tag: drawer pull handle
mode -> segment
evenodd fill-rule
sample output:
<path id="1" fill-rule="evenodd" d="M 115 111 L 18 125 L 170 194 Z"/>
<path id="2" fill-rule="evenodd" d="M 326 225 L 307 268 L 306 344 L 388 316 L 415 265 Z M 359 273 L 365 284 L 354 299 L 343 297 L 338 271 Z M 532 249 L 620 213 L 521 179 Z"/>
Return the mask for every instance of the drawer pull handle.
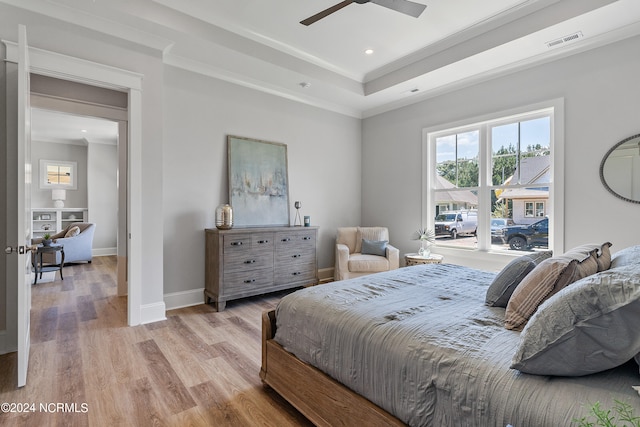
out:
<path id="1" fill-rule="evenodd" d="M 269 242 L 268 240 L 259 240 L 258 243 L 261 244 L 265 244 Z"/>
<path id="2" fill-rule="evenodd" d="M 302 256 L 303 255 L 297 254 L 292 255 L 293 258 L 298 258 Z"/>
<path id="3" fill-rule="evenodd" d="M 307 236 L 303 237 L 303 240 L 311 240 L 311 237 Z"/>
<path id="4" fill-rule="evenodd" d="M 231 245 L 234 246 L 239 246 L 243 245 L 243 242 L 241 241 L 237 241 L 239 242 L 231 242 Z"/>
<path id="5" fill-rule="evenodd" d="M 243 282 L 245 283 L 254 283 L 255 281 L 255 279 L 248 279 Z"/>
<path id="6" fill-rule="evenodd" d="M 292 275 L 295 276 L 302 274 L 301 272 L 293 272 Z"/>
<path id="7" fill-rule="evenodd" d="M 252 264 L 256 262 L 256 260 L 247 260 L 243 262 L 246 264 Z"/>
<path id="8" fill-rule="evenodd" d="M 287 242 L 291 240 L 290 238 L 284 238 L 280 241 L 285 242 Z"/>

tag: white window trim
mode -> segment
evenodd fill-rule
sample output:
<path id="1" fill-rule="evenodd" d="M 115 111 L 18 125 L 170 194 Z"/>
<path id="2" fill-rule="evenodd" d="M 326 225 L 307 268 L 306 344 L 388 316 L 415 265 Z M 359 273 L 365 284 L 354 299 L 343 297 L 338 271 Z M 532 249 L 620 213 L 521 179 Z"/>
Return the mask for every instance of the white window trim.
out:
<path id="1" fill-rule="evenodd" d="M 40 159 L 40 189 L 49 189 L 58 188 L 70 190 L 77 190 L 77 163 L 75 162 L 51 160 Z M 49 165 L 58 166 L 66 166 L 70 167 L 71 171 L 70 178 L 70 184 L 67 185 L 63 184 L 55 184 L 49 183 L 47 179 L 48 175 L 47 172 L 47 168 Z"/>
<path id="2" fill-rule="evenodd" d="M 547 211 L 545 202 L 541 201 L 531 200 L 526 200 L 524 201 L 525 209 L 525 217 L 528 218 L 543 218 L 547 215 Z M 533 206 L 532 210 L 533 214 L 534 215 L 527 215 L 527 204 L 532 204 Z M 539 215 L 540 210 L 538 208 L 538 204 L 542 204 L 542 215 Z"/>
<path id="3" fill-rule="evenodd" d="M 423 157 L 422 178 L 422 227 L 434 229 L 435 221 L 431 208 L 435 203 L 434 198 L 435 192 L 431 190 L 435 179 L 435 168 L 431 168 L 431 159 L 435 158 L 435 144 L 430 144 L 430 139 L 434 138 L 444 131 L 459 132 L 484 122 L 495 121 L 492 125 L 499 123 L 498 120 L 511 121 L 521 115 L 529 115 L 538 111 L 543 112 L 553 111 L 553 119 L 551 123 L 551 150 L 550 192 L 548 201 L 545 207 L 547 213 L 552 213 L 553 217 L 549 229 L 549 248 L 556 253 L 564 253 L 564 97 L 550 100 L 498 112 L 423 129 L 422 140 Z M 479 247 L 475 249 L 436 246 L 435 251 L 472 260 L 486 260 L 487 254 L 497 257 L 502 256 L 506 260 L 519 255 L 509 251 L 491 251 L 490 247 L 484 247 L 479 243 Z M 490 235 L 489 214 L 486 209 L 480 209 L 478 213 L 478 233 L 485 235 Z M 490 156 L 491 149 L 490 144 L 486 144 L 484 150 L 480 149 L 479 162 L 486 163 L 486 156 Z M 488 194 L 482 191 L 479 195 L 479 206 L 486 206 Z M 486 187 L 488 177 L 481 173 L 480 180 L 480 186 Z"/>

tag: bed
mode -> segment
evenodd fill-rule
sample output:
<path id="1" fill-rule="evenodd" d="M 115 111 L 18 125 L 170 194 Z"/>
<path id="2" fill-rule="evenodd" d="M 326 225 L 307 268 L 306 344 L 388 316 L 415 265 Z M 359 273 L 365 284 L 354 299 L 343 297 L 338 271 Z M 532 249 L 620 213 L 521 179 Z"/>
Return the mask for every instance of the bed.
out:
<path id="1" fill-rule="evenodd" d="M 485 301 L 488 287 L 496 277 L 496 273 L 447 264 L 430 264 L 409 267 L 369 276 L 302 289 L 284 297 L 275 310 L 263 314 L 262 381 L 286 399 L 316 425 L 352 425 L 355 419 L 360 425 L 461 426 L 551 426 L 570 425 L 573 419 L 586 415 L 591 404 L 599 401 L 603 407 L 610 407 L 615 400 L 627 402 L 640 414 L 640 395 L 631 387 L 640 385 L 638 365 L 632 360 L 602 372 L 579 376 L 532 375 L 510 368 L 523 331 L 505 329 L 505 308 L 486 306 Z"/>

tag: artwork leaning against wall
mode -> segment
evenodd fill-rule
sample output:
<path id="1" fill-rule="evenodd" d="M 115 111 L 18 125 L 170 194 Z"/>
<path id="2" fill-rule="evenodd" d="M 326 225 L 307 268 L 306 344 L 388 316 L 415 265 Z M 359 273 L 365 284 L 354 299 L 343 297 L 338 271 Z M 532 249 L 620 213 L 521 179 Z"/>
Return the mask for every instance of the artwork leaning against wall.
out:
<path id="1" fill-rule="evenodd" d="M 227 136 L 229 200 L 234 212 L 234 226 L 238 227 L 247 226 L 286 226 L 290 225 L 289 212 L 289 192 L 287 154 L 287 146 L 283 144 L 235 136 Z"/>

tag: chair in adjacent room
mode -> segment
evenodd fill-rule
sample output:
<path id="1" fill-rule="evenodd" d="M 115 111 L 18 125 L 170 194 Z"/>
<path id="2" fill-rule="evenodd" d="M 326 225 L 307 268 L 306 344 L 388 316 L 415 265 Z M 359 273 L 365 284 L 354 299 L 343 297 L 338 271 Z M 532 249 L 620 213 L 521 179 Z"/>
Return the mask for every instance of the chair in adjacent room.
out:
<path id="1" fill-rule="evenodd" d="M 92 247 L 94 234 L 96 225 L 92 223 L 74 222 L 69 225 L 64 229 L 51 237 L 54 243 L 59 244 L 64 246 L 65 257 L 64 264 L 80 262 L 86 262 L 91 263 L 92 259 Z M 61 255 L 59 252 L 43 254 L 43 263 L 59 264 Z M 36 245 L 42 242 L 41 238 L 32 239 L 32 244 Z"/>
<path id="2" fill-rule="evenodd" d="M 342 227 L 337 229 L 335 263 L 334 280 L 341 280 L 399 268 L 399 250 L 389 244 L 389 235 L 387 227 Z"/>

